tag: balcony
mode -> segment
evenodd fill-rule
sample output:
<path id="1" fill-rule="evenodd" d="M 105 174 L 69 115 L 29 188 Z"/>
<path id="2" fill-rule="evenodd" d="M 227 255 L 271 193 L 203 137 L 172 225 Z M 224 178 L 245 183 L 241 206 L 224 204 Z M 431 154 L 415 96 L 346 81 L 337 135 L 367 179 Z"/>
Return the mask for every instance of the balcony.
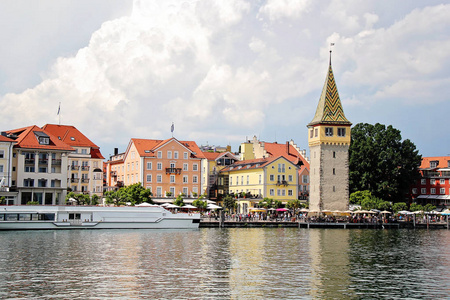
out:
<path id="1" fill-rule="evenodd" d="M 89 179 L 85 178 L 83 179 L 81 179 L 81 183 L 89 183 Z"/>
<path id="2" fill-rule="evenodd" d="M 288 182 L 285 180 L 281 180 L 283 181 L 277 181 L 277 184 L 275 185 L 279 186 L 283 185 L 284 186 L 288 186 Z"/>
<path id="3" fill-rule="evenodd" d="M 35 159 L 25 159 L 25 164 L 33 164 L 34 166 L 35 162 Z"/>
<path id="4" fill-rule="evenodd" d="M 111 171 L 110 174 L 112 177 L 117 177 L 117 171 Z"/>
<path id="5" fill-rule="evenodd" d="M 77 165 L 72 165 L 68 167 L 70 171 L 71 170 L 79 170 L 80 167 Z"/>
<path id="6" fill-rule="evenodd" d="M 56 166 L 54 165 L 61 165 L 61 159 L 52 159 L 52 163 L 51 161 L 52 165 Z"/>
<path id="7" fill-rule="evenodd" d="M 91 167 L 87 166 L 82 166 L 81 169 L 83 171 L 89 171 L 89 168 Z"/>
<path id="8" fill-rule="evenodd" d="M 177 175 L 181 174 L 181 170 L 183 169 L 179 168 L 166 168 L 166 174 L 177 174 Z"/>
<path id="9" fill-rule="evenodd" d="M 70 178 L 70 182 L 73 183 L 78 183 L 80 179 L 78 178 Z"/>
<path id="10" fill-rule="evenodd" d="M 48 159 L 39 159 L 39 164 L 47 165 L 48 163 Z"/>

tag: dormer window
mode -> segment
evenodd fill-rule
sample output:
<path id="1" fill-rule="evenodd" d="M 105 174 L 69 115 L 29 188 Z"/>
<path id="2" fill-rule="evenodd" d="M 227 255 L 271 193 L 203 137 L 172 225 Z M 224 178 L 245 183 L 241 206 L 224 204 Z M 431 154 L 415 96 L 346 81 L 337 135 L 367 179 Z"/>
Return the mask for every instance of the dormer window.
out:
<path id="1" fill-rule="evenodd" d="M 72 140 L 70 141 L 75 141 L 75 138 L 73 137 L 69 138 Z"/>
<path id="2" fill-rule="evenodd" d="M 50 144 L 50 140 L 48 135 L 46 133 L 42 132 L 34 131 L 35 135 L 37 138 L 40 145 L 48 145 Z"/>
<path id="3" fill-rule="evenodd" d="M 437 168 L 438 164 L 438 161 L 430 161 L 430 168 Z"/>

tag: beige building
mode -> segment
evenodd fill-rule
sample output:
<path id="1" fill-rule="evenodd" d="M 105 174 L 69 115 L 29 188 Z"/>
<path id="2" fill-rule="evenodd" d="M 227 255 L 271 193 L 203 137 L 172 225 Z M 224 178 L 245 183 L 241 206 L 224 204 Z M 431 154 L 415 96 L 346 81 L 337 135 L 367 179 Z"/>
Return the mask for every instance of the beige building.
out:
<path id="1" fill-rule="evenodd" d="M 17 192 L 11 189 L 12 183 L 12 170 L 13 148 L 15 141 L 5 136 L 7 134 L 3 132 L 0 136 L 0 198 L 4 196 L 4 204 L 12 205 L 16 202 L 17 198 Z"/>
<path id="2" fill-rule="evenodd" d="M 68 170 L 68 186 L 73 192 L 78 193 L 88 194 L 91 196 L 95 194 L 99 196 L 103 195 L 103 157 L 98 146 L 91 141 L 74 126 L 48 124 L 42 127 L 43 129 L 55 136 L 61 141 L 75 149 L 74 152 L 69 153 L 68 160 L 66 165 Z"/>
<path id="3" fill-rule="evenodd" d="M 14 204 L 21 205 L 25 205 L 31 201 L 36 202 L 41 205 L 50 205 L 63 204 L 67 191 L 67 184 L 68 172 L 67 167 L 69 154 L 76 150 L 71 147 L 47 131 L 36 126 L 30 126 L 23 128 L 17 129 L 6 132 L 7 137 L 15 141 L 13 151 L 11 188 L 16 189 L 18 193 L 17 199 Z"/>

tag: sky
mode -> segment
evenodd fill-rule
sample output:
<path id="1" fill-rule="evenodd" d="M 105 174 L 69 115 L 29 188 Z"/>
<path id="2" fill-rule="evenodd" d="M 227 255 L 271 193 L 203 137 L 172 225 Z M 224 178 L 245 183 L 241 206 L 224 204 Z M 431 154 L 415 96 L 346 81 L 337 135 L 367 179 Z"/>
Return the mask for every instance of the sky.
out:
<path id="1" fill-rule="evenodd" d="M 450 99 L 450 5 L 446 1 L 360 0 L 341 1 L 285 0 L 186 0 L 180 1 L 72 0 L 1 0 L 0 9 L 0 130 L 4 131 L 31 125 L 59 124 L 75 126 L 96 144 L 107 159 L 117 147 L 123 153 L 131 138 L 166 139 L 172 137 L 171 126 L 174 122 L 174 137 L 180 140 L 193 140 L 199 145 L 232 146 L 232 151 L 238 151 L 239 144 L 255 136 L 262 141 L 284 143 L 292 139 L 302 149 L 308 149 L 307 125 L 313 118 L 328 69 L 330 44 L 334 43 L 331 60 L 336 82 L 346 117 L 354 124 L 362 123 L 391 125 L 401 131 L 402 138 L 412 140 L 422 156 L 450 156 L 449 119 Z"/>

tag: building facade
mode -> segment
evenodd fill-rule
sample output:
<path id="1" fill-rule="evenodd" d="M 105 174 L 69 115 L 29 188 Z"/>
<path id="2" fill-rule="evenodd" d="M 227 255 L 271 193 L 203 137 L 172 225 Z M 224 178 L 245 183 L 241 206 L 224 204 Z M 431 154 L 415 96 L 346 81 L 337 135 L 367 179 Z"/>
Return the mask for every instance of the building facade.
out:
<path id="1" fill-rule="evenodd" d="M 314 118 L 308 125 L 308 140 L 310 151 L 310 191 L 309 206 L 312 211 L 333 210 L 344 211 L 348 209 L 349 203 L 349 177 L 348 154 L 351 138 L 351 124 L 345 116 L 339 96 L 333 74 L 330 56 L 330 61 L 327 75 Z"/>
<path id="2" fill-rule="evenodd" d="M 43 129 L 36 126 L 31 126 L 6 132 L 7 137 L 16 142 L 13 149 L 12 170 L 12 175 L 11 186 L 18 191 L 17 201 L 13 204 L 20 205 L 25 205 L 30 202 L 34 202 L 43 205 L 49 205 L 64 204 L 66 193 L 67 195 L 68 161 L 68 155 L 76 150 L 60 140 L 55 136 Z"/>
<path id="3" fill-rule="evenodd" d="M 220 198 L 219 195 L 218 185 L 219 177 L 219 172 L 224 168 L 235 163 L 239 159 L 235 155 L 228 151 L 226 152 L 203 152 L 203 156 L 206 158 L 202 160 L 202 169 L 203 185 L 202 189 L 209 199 L 216 200 Z"/>
<path id="4" fill-rule="evenodd" d="M 12 168 L 13 156 L 13 148 L 15 141 L 5 136 L 7 134 L 3 132 L 0 136 L 0 198 L 3 198 L 3 202 L 2 200 L 1 203 L 9 205 L 16 203 L 18 193 L 12 189 L 12 174 L 13 166 Z"/>
<path id="5" fill-rule="evenodd" d="M 298 166 L 283 156 L 239 161 L 221 170 L 221 175 L 219 180 L 228 180 L 228 188 L 227 193 L 235 196 L 238 200 L 238 213 L 247 213 L 249 208 L 255 207 L 257 203 L 267 197 L 280 201 L 285 204 L 292 200 L 297 199 L 298 191 Z"/>
<path id="6" fill-rule="evenodd" d="M 118 182 L 126 186 L 138 183 L 142 184 L 146 188 L 151 190 L 154 198 L 169 197 L 175 197 L 180 194 L 184 194 L 187 197 L 197 197 L 202 191 L 202 181 L 201 170 L 203 155 L 196 143 L 192 141 L 178 141 L 175 137 L 165 140 L 139 139 L 131 139 L 124 154 L 119 156 L 115 156 L 116 160 L 111 160 L 107 162 L 107 182 L 112 185 Z"/>
<path id="7" fill-rule="evenodd" d="M 283 156 L 298 166 L 298 175 L 299 179 L 298 194 L 298 199 L 302 200 L 306 203 L 309 198 L 309 174 L 310 164 L 308 159 L 306 156 L 306 150 L 302 150 L 291 140 L 285 144 L 276 142 L 274 143 L 259 141 L 254 135 L 253 139 L 241 144 L 240 147 L 240 156 L 241 160 L 257 159 L 264 158 Z"/>
<path id="8" fill-rule="evenodd" d="M 91 141 L 74 126 L 64 125 L 47 124 L 43 126 L 43 129 L 55 136 L 61 141 L 75 149 L 74 152 L 69 153 L 67 165 L 68 173 L 68 188 L 75 193 L 80 193 L 87 194 L 91 196 L 95 194 L 98 196 L 103 196 L 103 157 L 98 146 Z"/>
<path id="9" fill-rule="evenodd" d="M 423 157 L 419 170 L 422 177 L 411 187 L 411 197 L 413 202 L 423 205 L 431 204 L 442 209 L 449 207 L 450 203 L 450 156 L 443 156 L 441 157 Z"/>

